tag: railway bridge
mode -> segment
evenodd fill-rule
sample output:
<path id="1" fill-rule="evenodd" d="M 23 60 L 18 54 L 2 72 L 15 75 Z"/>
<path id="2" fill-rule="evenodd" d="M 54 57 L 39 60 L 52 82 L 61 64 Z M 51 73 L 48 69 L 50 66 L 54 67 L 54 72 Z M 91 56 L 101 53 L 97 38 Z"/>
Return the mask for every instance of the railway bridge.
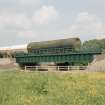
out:
<path id="1" fill-rule="evenodd" d="M 16 56 L 16 61 L 20 66 L 20 67 L 24 68 L 26 66 L 36 66 L 43 62 L 45 63 L 48 62 L 46 63 L 51 63 L 51 62 L 55 63 L 56 66 L 80 66 L 78 65 L 86 66 L 93 61 L 94 57 L 94 55 L 100 55 L 101 53 L 101 51 L 94 52 L 92 51 L 82 51 L 80 50 L 81 46 L 81 42 L 79 38 L 70 38 L 66 39 L 63 39 L 50 41 L 38 42 L 32 42 L 28 44 L 27 49 L 27 53 L 21 53 L 16 55 L 15 58 Z"/>

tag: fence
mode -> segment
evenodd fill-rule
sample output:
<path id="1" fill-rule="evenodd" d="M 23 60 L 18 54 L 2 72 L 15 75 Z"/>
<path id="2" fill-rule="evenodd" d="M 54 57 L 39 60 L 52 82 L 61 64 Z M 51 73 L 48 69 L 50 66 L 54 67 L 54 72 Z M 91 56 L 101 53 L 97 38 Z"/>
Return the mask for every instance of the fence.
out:
<path id="1" fill-rule="evenodd" d="M 78 70 L 86 70 L 87 66 L 25 66 L 25 70 L 29 70 L 38 71 L 53 71 L 51 70 L 55 71 L 53 70 L 58 71 L 65 71 Z"/>

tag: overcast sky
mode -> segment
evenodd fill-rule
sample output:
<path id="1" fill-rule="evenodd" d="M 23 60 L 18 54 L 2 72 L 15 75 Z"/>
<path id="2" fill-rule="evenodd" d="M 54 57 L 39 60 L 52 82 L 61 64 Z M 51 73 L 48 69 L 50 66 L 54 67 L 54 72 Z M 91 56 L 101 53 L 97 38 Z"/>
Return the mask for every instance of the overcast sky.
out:
<path id="1" fill-rule="evenodd" d="M 105 0 L 0 0 L 0 46 L 7 46 L 12 45 L 25 44 L 31 41 L 37 41 L 48 40 L 65 38 L 74 37 L 79 37 L 83 40 L 87 40 L 95 38 L 101 38 L 105 37 Z"/>

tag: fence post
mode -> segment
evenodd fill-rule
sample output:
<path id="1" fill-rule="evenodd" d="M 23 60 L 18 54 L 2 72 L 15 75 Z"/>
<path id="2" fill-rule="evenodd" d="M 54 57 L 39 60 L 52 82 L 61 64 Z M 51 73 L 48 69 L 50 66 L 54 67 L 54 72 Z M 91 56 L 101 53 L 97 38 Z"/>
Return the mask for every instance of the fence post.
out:
<path id="1" fill-rule="evenodd" d="M 38 71 L 38 67 L 36 65 L 36 71 Z"/>
<path id="2" fill-rule="evenodd" d="M 68 65 L 68 72 L 70 68 L 69 67 Z"/>
<path id="3" fill-rule="evenodd" d="M 27 70 L 27 66 L 25 66 L 25 72 Z"/>
<path id="4" fill-rule="evenodd" d="M 59 72 L 59 66 L 57 67 L 58 69 Z"/>

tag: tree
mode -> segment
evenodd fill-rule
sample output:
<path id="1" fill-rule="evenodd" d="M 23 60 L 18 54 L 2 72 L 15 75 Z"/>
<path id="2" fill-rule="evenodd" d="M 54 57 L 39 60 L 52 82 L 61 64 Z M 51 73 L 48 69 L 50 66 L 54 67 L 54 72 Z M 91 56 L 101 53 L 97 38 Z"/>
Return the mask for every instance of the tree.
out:
<path id="1" fill-rule="evenodd" d="M 84 51 L 103 51 L 105 48 L 105 39 L 99 40 L 95 39 L 93 40 L 85 41 L 82 45 L 81 50 Z"/>

